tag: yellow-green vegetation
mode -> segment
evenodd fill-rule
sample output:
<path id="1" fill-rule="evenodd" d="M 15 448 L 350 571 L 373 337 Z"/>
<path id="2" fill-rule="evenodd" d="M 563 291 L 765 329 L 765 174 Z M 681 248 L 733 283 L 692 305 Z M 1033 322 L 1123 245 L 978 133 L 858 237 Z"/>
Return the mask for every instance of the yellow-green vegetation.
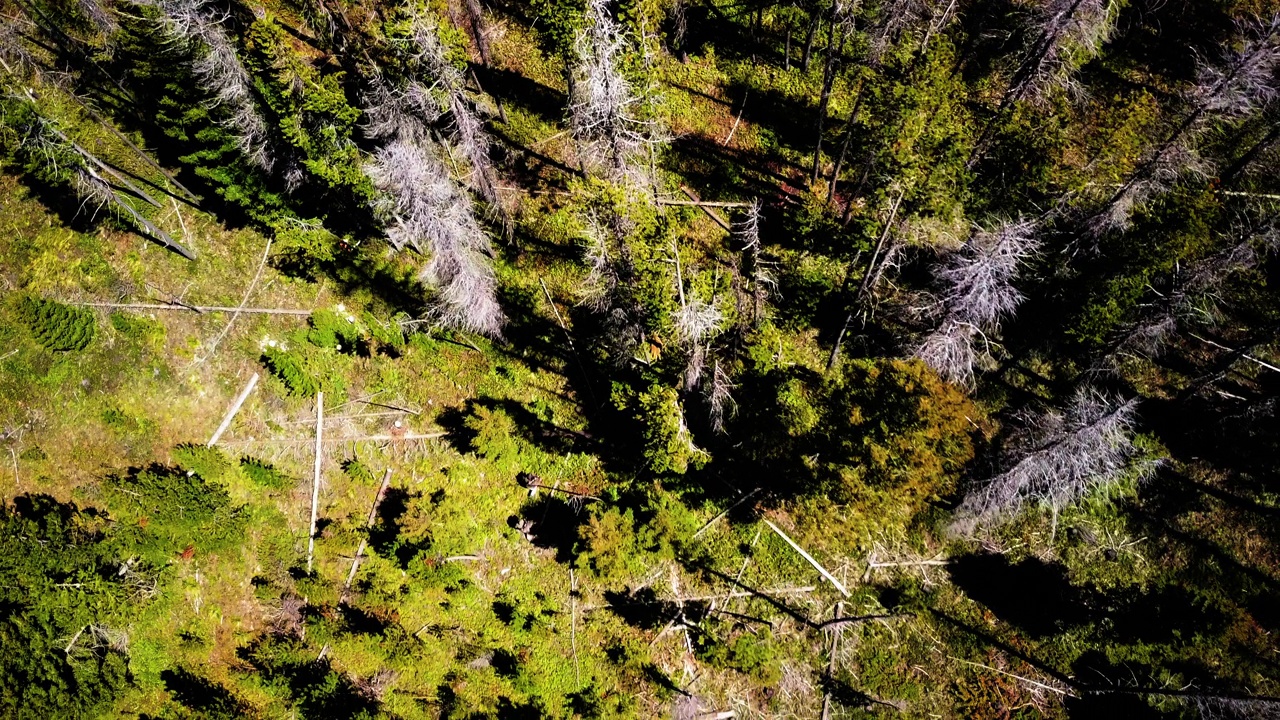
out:
<path id="1" fill-rule="evenodd" d="M 0 716 L 19 718 L 793 718 L 1270 717 L 1280 711 L 1277 447 L 1276 100 L 1280 18 L 1268 3 L 903 1 L 477 0 L 215 3 L 198 0 L 0 0 Z"/>

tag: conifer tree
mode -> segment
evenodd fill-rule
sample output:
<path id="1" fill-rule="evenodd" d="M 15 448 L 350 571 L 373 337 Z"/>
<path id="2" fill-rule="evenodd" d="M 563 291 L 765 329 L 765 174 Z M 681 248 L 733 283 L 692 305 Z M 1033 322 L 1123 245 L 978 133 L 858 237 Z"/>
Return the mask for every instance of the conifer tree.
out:
<path id="1" fill-rule="evenodd" d="M 255 165 L 264 170 L 271 170 L 275 162 L 275 154 L 271 145 L 269 128 L 256 104 L 252 79 L 237 55 L 234 42 L 223 26 L 230 17 L 200 0 L 138 0 L 143 4 L 156 8 L 159 12 L 162 29 L 171 40 L 189 50 L 193 54 L 192 70 L 198 80 L 211 97 L 211 104 L 222 109 L 221 123 L 237 137 L 240 151 Z"/>

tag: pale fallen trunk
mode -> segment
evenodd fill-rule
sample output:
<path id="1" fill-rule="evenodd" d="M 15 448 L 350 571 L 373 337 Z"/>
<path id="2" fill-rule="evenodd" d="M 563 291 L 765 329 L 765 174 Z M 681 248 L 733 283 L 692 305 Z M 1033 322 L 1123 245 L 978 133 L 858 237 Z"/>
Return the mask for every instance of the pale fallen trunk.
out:
<path id="1" fill-rule="evenodd" d="M 177 303 L 122 303 L 100 302 L 74 303 L 80 306 L 132 310 L 185 310 L 199 313 L 208 312 L 234 312 L 256 314 L 307 316 L 312 314 L 312 310 L 292 309 L 236 307 L 228 306 L 196 306 Z"/>
<path id="2" fill-rule="evenodd" d="M 366 532 L 372 528 L 376 519 L 378 508 L 389 486 L 392 471 L 389 467 L 384 473 L 381 483 L 371 507 L 366 523 Z M 343 587 L 340 600 L 345 600 L 352 584 L 367 545 L 367 536 L 361 539 L 354 557 L 350 570 Z"/>
<path id="3" fill-rule="evenodd" d="M 826 672 L 827 688 L 824 692 L 821 714 L 821 720 L 829 720 L 831 707 L 830 686 L 835 673 L 837 648 L 842 631 L 838 627 L 833 630 L 829 652 L 828 666 Z M 843 602 L 837 602 L 834 614 L 833 621 L 841 620 L 843 613 Z"/>
<path id="4" fill-rule="evenodd" d="M 213 447 L 225 432 L 247 398 L 256 386 L 259 379 L 259 373 L 254 373 L 225 416 L 207 444 L 209 447 Z"/>
<path id="5" fill-rule="evenodd" d="M 307 573 L 312 573 L 315 539 L 322 458 L 323 410 L 323 391 L 317 393 L 316 404 L 317 415 L 315 437 L 315 456 L 308 542 Z"/>
<path id="6" fill-rule="evenodd" d="M 837 590 L 846 597 L 850 596 L 849 592 L 842 583 L 841 583 L 809 554 L 774 524 L 768 520 L 763 520 L 764 523 L 797 552 L 818 571 L 826 579 L 834 585 Z"/>

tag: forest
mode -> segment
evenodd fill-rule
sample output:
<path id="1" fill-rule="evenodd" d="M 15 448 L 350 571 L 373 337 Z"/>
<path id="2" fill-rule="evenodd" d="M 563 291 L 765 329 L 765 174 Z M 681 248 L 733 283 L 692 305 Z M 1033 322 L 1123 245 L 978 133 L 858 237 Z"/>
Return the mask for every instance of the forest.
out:
<path id="1" fill-rule="evenodd" d="M 0 0 L 0 717 L 170 720 L 987 718 L 1280 719 L 1280 4 L 1273 0 Z"/>

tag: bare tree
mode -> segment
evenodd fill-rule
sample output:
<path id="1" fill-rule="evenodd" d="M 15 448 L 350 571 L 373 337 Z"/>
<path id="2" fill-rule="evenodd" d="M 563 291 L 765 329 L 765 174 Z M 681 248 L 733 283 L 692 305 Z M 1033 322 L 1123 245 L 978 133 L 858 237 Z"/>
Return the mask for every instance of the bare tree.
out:
<path id="1" fill-rule="evenodd" d="M 78 0 L 77 4 L 82 15 L 101 33 L 109 40 L 120 28 L 112 9 L 108 7 L 100 0 Z"/>
<path id="2" fill-rule="evenodd" d="M 1054 87 L 1071 87 L 1071 72 L 1084 61 L 1097 55 L 1112 29 L 1116 12 L 1116 0 L 1051 0 L 1033 11 L 1034 39 L 1015 74 L 1002 102 L 1002 106 L 1026 97 L 1039 101 Z"/>
<path id="3" fill-rule="evenodd" d="M 422 277 L 437 290 L 438 296 L 434 312 L 436 320 L 444 326 L 495 336 L 500 334 L 503 316 L 496 298 L 496 281 L 490 259 L 492 251 L 488 239 L 474 216 L 470 199 L 454 184 L 443 162 L 419 146 L 397 138 L 381 148 L 367 165 L 366 171 L 383 196 L 378 210 L 389 223 L 388 238 L 397 249 L 412 247 L 430 255 Z"/>
<path id="4" fill-rule="evenodd" d="M 1133 465 L 1131 461 L 1136 453 L 1132 438 L 1138 399 L 1122 400 L 1086 387 L 1077 392 L 1065 412 L 1053 410 L 1029 421 L 1024 441 L 1017 444 L 1004 471 L 965 496 L 951 528 L 960 534 L 970 534 L 978 528 L 1007 522 L 1027 505 L 1035 503 L 1047 506 L 1056 515 L 1064 508 L 1095 489 L 1115 485 Z M 1155 468 L 1149 464 L 1135 468 L 1142 475 Z"/>
<path id="5" fill-rule="evenodd" d="M 126 218 L 142 232 L 188 259 L 194 259 L 195 255 L 172 238 L 136 209 L 116 188 L 112 180 L 123 184 L 135 194 L 155 204 L 159 204 L 136 185 L 69 137 L 56 122 L 42 113 L 36 98 L 29 88 L 8 97 L 17 111 L 10 117 L 0 112 L 0 124 L 8 125 L 15 135 L 19 152 L 46 170 L 47 178 L 66 183 L 82 201 L 82 208 L 89 206 L 94 214 L 103 207 L 109 207 Z"/>
<path id="6" fill-rule="evenodd" d="M 751 305 L 749 313 L 743 312 L 749 308 L 739 307 L 740 322 L 749 316 L 751 324 L 758 324 L 764 316 L 765 304 L 777 285 L 776 279 L 770 269 L 770 263 L 763 258 L 760 235 L 761 203 L 757 198 L 747 209 L 743 216 L 732 225 L 731 235 L 734 243 L 741 251 L 740 271 L 746 282 L 745 290 L 749 296 Z"/>
<path id="7" fill-rule="evenodd" d="M 1276 42 L 1280 27 L 1280 13 L 1268 19 L 1245 21 L 1239 24 L 1244 43 L 1240 49 L 1227 51 L 1218 63 L 1201 60 L 1195 82 L 1186 95 L 1191 107 L 1165 139 L 1148 151 L 1144 159 L 1086 225 L 1090 235 L 1095 239 L 1108 230 L 1127 228 L 1133 208 L 1157 193 L 1169 188 L 1177 178 L 1186 173 L 1208 174 L 1210 168 L 1196 153 L 1193 146 L 1196 138 L 1211 126 L 1212 121 L 1237 119 L 1251 113 L 1276 96 L 1275 76 L 1280 64 L 1280 45 Z"/>
<path id="8" fill-rule="evenodd" d="M 448 49 L 440 39 L 437 20 L 426 11 L 415 11 L 412 15 L 407 39 L 401 43 L 432 85 L 425 86 L 422 79 L 413 78 L 403 92 L 403 97 L 414 111 L 423 115 L 426 122 L 434 122 L 447 112 L 450 120 L 450 139 L 466 158 L 470 168 L 465 180 L 496 212 L 503 212 L 497 189 L 497 176 L 490 154 L 490 141 L 478 112 L 466 91 L 466 80 L 463 71 L 450 60 Z M 439 111 L 432 113 L 428 104 L 434 99 L 433 88 L 439 91 Z M 503 223 L 510 220 L 503 214 Z"/>
<path id="9" fill-rule="evenodd" d="M 1178 272 L 1169 288 L 1146 307 L 1142 317 L 1119 338 L 1103 361 L 1113 366 L 1120 353 L 1139 353 L 1151 358 L 1160 355 L 1168 341 L 1177 332 L 1180 321 L 1189 320 L 1211 325 L 1218 321 L 1217 294 L 1229 277 L 1238 272 L 1258 265 L 1263 256 L 1280 250 L 1280 228 L 1273 219 L 1260 224 L 1238 223 L 1228 233 L 1236 239 L 1232 244 Z"/>
<path id="10" fill-rule="evenodd" d="M 915 356 L 927 363 L 946 379 L 961 384 L 971 384 L 978 353 L 975 343 L 980 339 L 986 341 L 985 333 L 996 332 L 1004 320 L 1013 315 L 1023 296 L 1013 284 L 1020 268 L 1039 246 L 1034 236 L 1035 222 L 1024 218 L 999 222 L 991 231 L 977 227 L 962 249 L 954 254 L 936 272 L 939 283 L 944 289 L 942 303 L 944 318 L 939 328 L 925 339 L 915 352 Z"/>
<path id="11" fill-rule="evenodd" d="M 573 136 L 577 144 L 580 159 L 587 168 L 601 171 L 612 181 L 628 180 L 643 185 L 652 183 L 646 163 L 649 149 L 656 137 L 656 123 L 640 119 L 637 110 L 644 100 L 623 73 L 621 63 L 630 44 L 623 26 L 614 15 L 611 0 L 587 0 L 586 28 L 579 32 L 575 40 L 577 60 L 573 95 L 570 107 L 570 123 Z"/>
<path id="12" fill-rule="evenodd" d="M 228 15 L 208 5 L 202 0 L 134 0 L 141 4 L 156 8 L 161 16 L 161 27 L 171 40 L 195 54 L 191 68 L 197 80 L 212 96 L 210 106 L 222 108 L 224 114 L 219 123 L 236 135 L 239 150 L 253 163 L 264 170 L 270 170 L 274 164 L 268 126 L 255 103 L 252 80 L 236 55 L 234 43 L 222 26 L 228 19 Z"/>

